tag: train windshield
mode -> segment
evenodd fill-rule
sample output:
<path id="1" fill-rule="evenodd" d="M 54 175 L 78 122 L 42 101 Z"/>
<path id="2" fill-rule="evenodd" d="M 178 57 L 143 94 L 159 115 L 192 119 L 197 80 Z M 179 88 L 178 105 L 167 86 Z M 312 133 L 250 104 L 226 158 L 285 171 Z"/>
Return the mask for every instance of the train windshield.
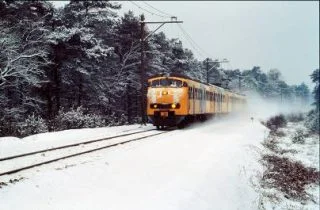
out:
<path id="1" fill-rule="evenodd" d="M 182 87 L 183 84 L 182 81 L 174 79 L 159 79 L 157 80 L 153 80 L 150 85 L 152 86 L 150 87 Z"/>

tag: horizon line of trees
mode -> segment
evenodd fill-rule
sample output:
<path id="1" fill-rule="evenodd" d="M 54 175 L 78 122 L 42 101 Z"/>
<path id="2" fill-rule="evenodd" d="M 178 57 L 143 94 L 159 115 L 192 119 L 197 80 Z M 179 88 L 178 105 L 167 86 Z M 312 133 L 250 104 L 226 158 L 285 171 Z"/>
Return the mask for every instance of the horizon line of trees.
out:
<path id="1" fill-rule="evenodd" d="M 41 132 L 74 128 L 129 124 L 140 122 L 140 53 L 139 41 L 140 35 L 140 18 L 130 11 L 119 17 L 117 13 L 121 7 L 119 3 L 107 1 L 82 1 L 72 0 L 62 8 L 56 9 L 50 2 L 40 1 L 20 1 L 0 0 L 0 136 L 13 135 L 18 137 Z M 209 79 L 211 83 L 219 83 L 224 87 L 236 91 L 245 91 L 254 90 L 264 97 L 305 104 L 309 100 L 310 92 L 308 88 L 304 83 L 290 86 L 283 79 L 279 70 L 272 69 L 265 74 L 257 65 L 249 70 L 223 70 L 216 62 Z M 191 50 L 183 47 L 182 43 L 178 38 L 169 39 L 162 32 L 151 35 L 145 45 L 146 76 L 162 73 L 179 73 L 204 82 L 206 81 L 205 60 L 201 61 L 195 58 Z M 151 33 L 146 28 L 144 34 Z"/>

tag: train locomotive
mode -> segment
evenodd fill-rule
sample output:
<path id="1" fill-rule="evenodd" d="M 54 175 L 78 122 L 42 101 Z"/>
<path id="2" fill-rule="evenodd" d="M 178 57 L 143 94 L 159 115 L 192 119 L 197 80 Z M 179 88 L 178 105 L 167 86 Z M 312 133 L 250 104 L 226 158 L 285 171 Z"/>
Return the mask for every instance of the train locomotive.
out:
<path id="1" fill-rule="evenodd" d="M 148 119 L 159 129 L 168 126 L 173 126 L 184 127 L 189 121 L 193 121 L 195 119 L 205 119 L 214 115 L 218 115 L 241 111 L 244 107 L 246 103 L 246 99 L 244 95 L 235 93 L 215 85 L 203 83 L 185 76 L 170 75 L 168 76 L 155 76 L 148 79 L 147 104 L 147 111 Z"/>

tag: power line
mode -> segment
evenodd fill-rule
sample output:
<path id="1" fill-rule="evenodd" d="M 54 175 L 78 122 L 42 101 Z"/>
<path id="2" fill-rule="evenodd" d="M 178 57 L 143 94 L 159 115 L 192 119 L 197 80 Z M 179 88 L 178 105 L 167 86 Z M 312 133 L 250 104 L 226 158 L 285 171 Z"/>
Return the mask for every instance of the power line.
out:
<path id="1" fill-rule="evenodd" d="M 178 26 L 183 33 L 188 37 L 189 37 L 189 38 L 194 44 L 195 45 L 197 46 L 199 50 L 203 52 L 203 53 L 209 57 L 213 57 L 212 56 L 201 48 L 191 37 L 182 27 L 179 23 Z"/>
<path id="2" fill-rule="evenodd" d="M 152 8 L 155 10 L 156 10 L 161 13 L 168 16 L 168 17 L 172 17 L 174 16 L 170 14 L 162 11 L 163 10 L 160 10 L 154 7 L 148 3 L 144 1 L 142 1 L 143 3 Z"/>
<path id="3" fill-rule="evenodd" d="M 140 9 L 152 15 L 154 15 L 164 18 L 168 18 L 168 16 L 164 16 L 156 13 L 151 12 L 148 10 L 144 8 L 143 8 L 136 3 L 132 1 L 128 1 L 130 2 Z"/>
<path id="4" fill-rule="evenodd" d="M 178 25 L 179 27 L 182 32 L 185 36 L 184 36 L 186 39 L 190 44 L 192 48 L 200 54 L 200 56 L 204 57 L 204 55 L 200 52 L 202 51 L 198 50 L 198 47 L 197 49 L 192 41 L 185 32 L 186 31 L 181 30 L 179 23 Z"/>

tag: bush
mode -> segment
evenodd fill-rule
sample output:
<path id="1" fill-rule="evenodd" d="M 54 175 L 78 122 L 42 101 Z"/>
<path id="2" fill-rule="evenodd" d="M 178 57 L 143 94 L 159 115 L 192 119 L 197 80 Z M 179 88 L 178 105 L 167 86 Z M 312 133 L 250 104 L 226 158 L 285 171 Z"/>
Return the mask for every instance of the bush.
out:
<path id="1" fill-rule="evenodd" d="M 267 187 L 279 189 L 280 191 L 284 192 L 286 197 L 302 200 L 306 200 L 308 196 L 307 192 L 305 190 L 306 186 L 313 183 L 318 184 L 320 180 L 320 173 L 314 168 L 305 167 L 304 165 L 299 162 L 295 162 L 285 157 L 280 157 L 273 155 L 264 155 L 262 159 L 264 164 L 267 168 L 263 175 L 261 182 L 263 187 Z"/>
<path id="2" fill-rule="evenodd" d="M 315 110 L 311 110 L 308 114 L 306 118 L 305 123 L 304 123 L 307 128 L 308 128 L 311 133 L 315 133 L 319 134 L 320 133 L 319 128 L 319 122 L 320 124 L 319 119 L 319 110 L 313 109 Z"/>
<path id="3" fill-rule="evenodd" d="M 112 114 L 106 117 L 106 121 L 109 126 L 115 126 L 124 125 L 128 123 L 128 119 L 126 115 L 124 114 L 118 114 L 114 112 Z"/>
<path id="4" fill-rule="evenodd" d="M 300 112 L 301 113 L 291 113 L 286 115 L 286 119 L 290 122 L 299 122 L 304 120 L 305 118 L 305 114 L 304 114 Z"/>
<path id="5" fill-rule="evenodd" d="M 303 130 L 301 129 L 297 129 L 294 134 L 292 138 L 292 142 L 295 143 L 304 144 L 305 142 L 305 134 Z"/>
<path id="6" fill-rule="evenodd" d="M 272 132 L 270 133 L 273 134 L 279 137 L 285 137 L 286 136 L 285 132 L 281 130 L 276 130 L 278 131 Z"/>
<path id="7" fill-rule="evenodd" d="M 287 121 L 284 116 L 285 115 L 282 114 L 272 117 L 265 123 L 266 127 L 267 127 L 272 131 L 277 131 L 278 128 L 281 128 L 286 126 L 287 125 Z"/>
<path id="8" fill-rule="evenodd" d="M 25 121 L 18 124 L 18 130 L 20 135 L 24 137 L 25 136 L 31 135 L 39 133 L 47 132 L 48 130 L 47 124 L 46 124 L 45 120 L 40 117 L 41 116 L 36 116 L 33 114 L 31 115 L 29 115 L 25 120 Z"/>
<path id="9" fill-rule="evenodd" d="M 85 115 L 84 110 L 81 106 L 76 109 L 72 109 L 69 111 L 64 112 L 63 110 L 60 110 L 57 116 L 54 121 L 54 130 L 64 130 L 69 129 L 86 128 L 90 128 L 101 127 L 105 125 L 104 121 L 100 116 L 93 114 L 86 114 Z"/>

